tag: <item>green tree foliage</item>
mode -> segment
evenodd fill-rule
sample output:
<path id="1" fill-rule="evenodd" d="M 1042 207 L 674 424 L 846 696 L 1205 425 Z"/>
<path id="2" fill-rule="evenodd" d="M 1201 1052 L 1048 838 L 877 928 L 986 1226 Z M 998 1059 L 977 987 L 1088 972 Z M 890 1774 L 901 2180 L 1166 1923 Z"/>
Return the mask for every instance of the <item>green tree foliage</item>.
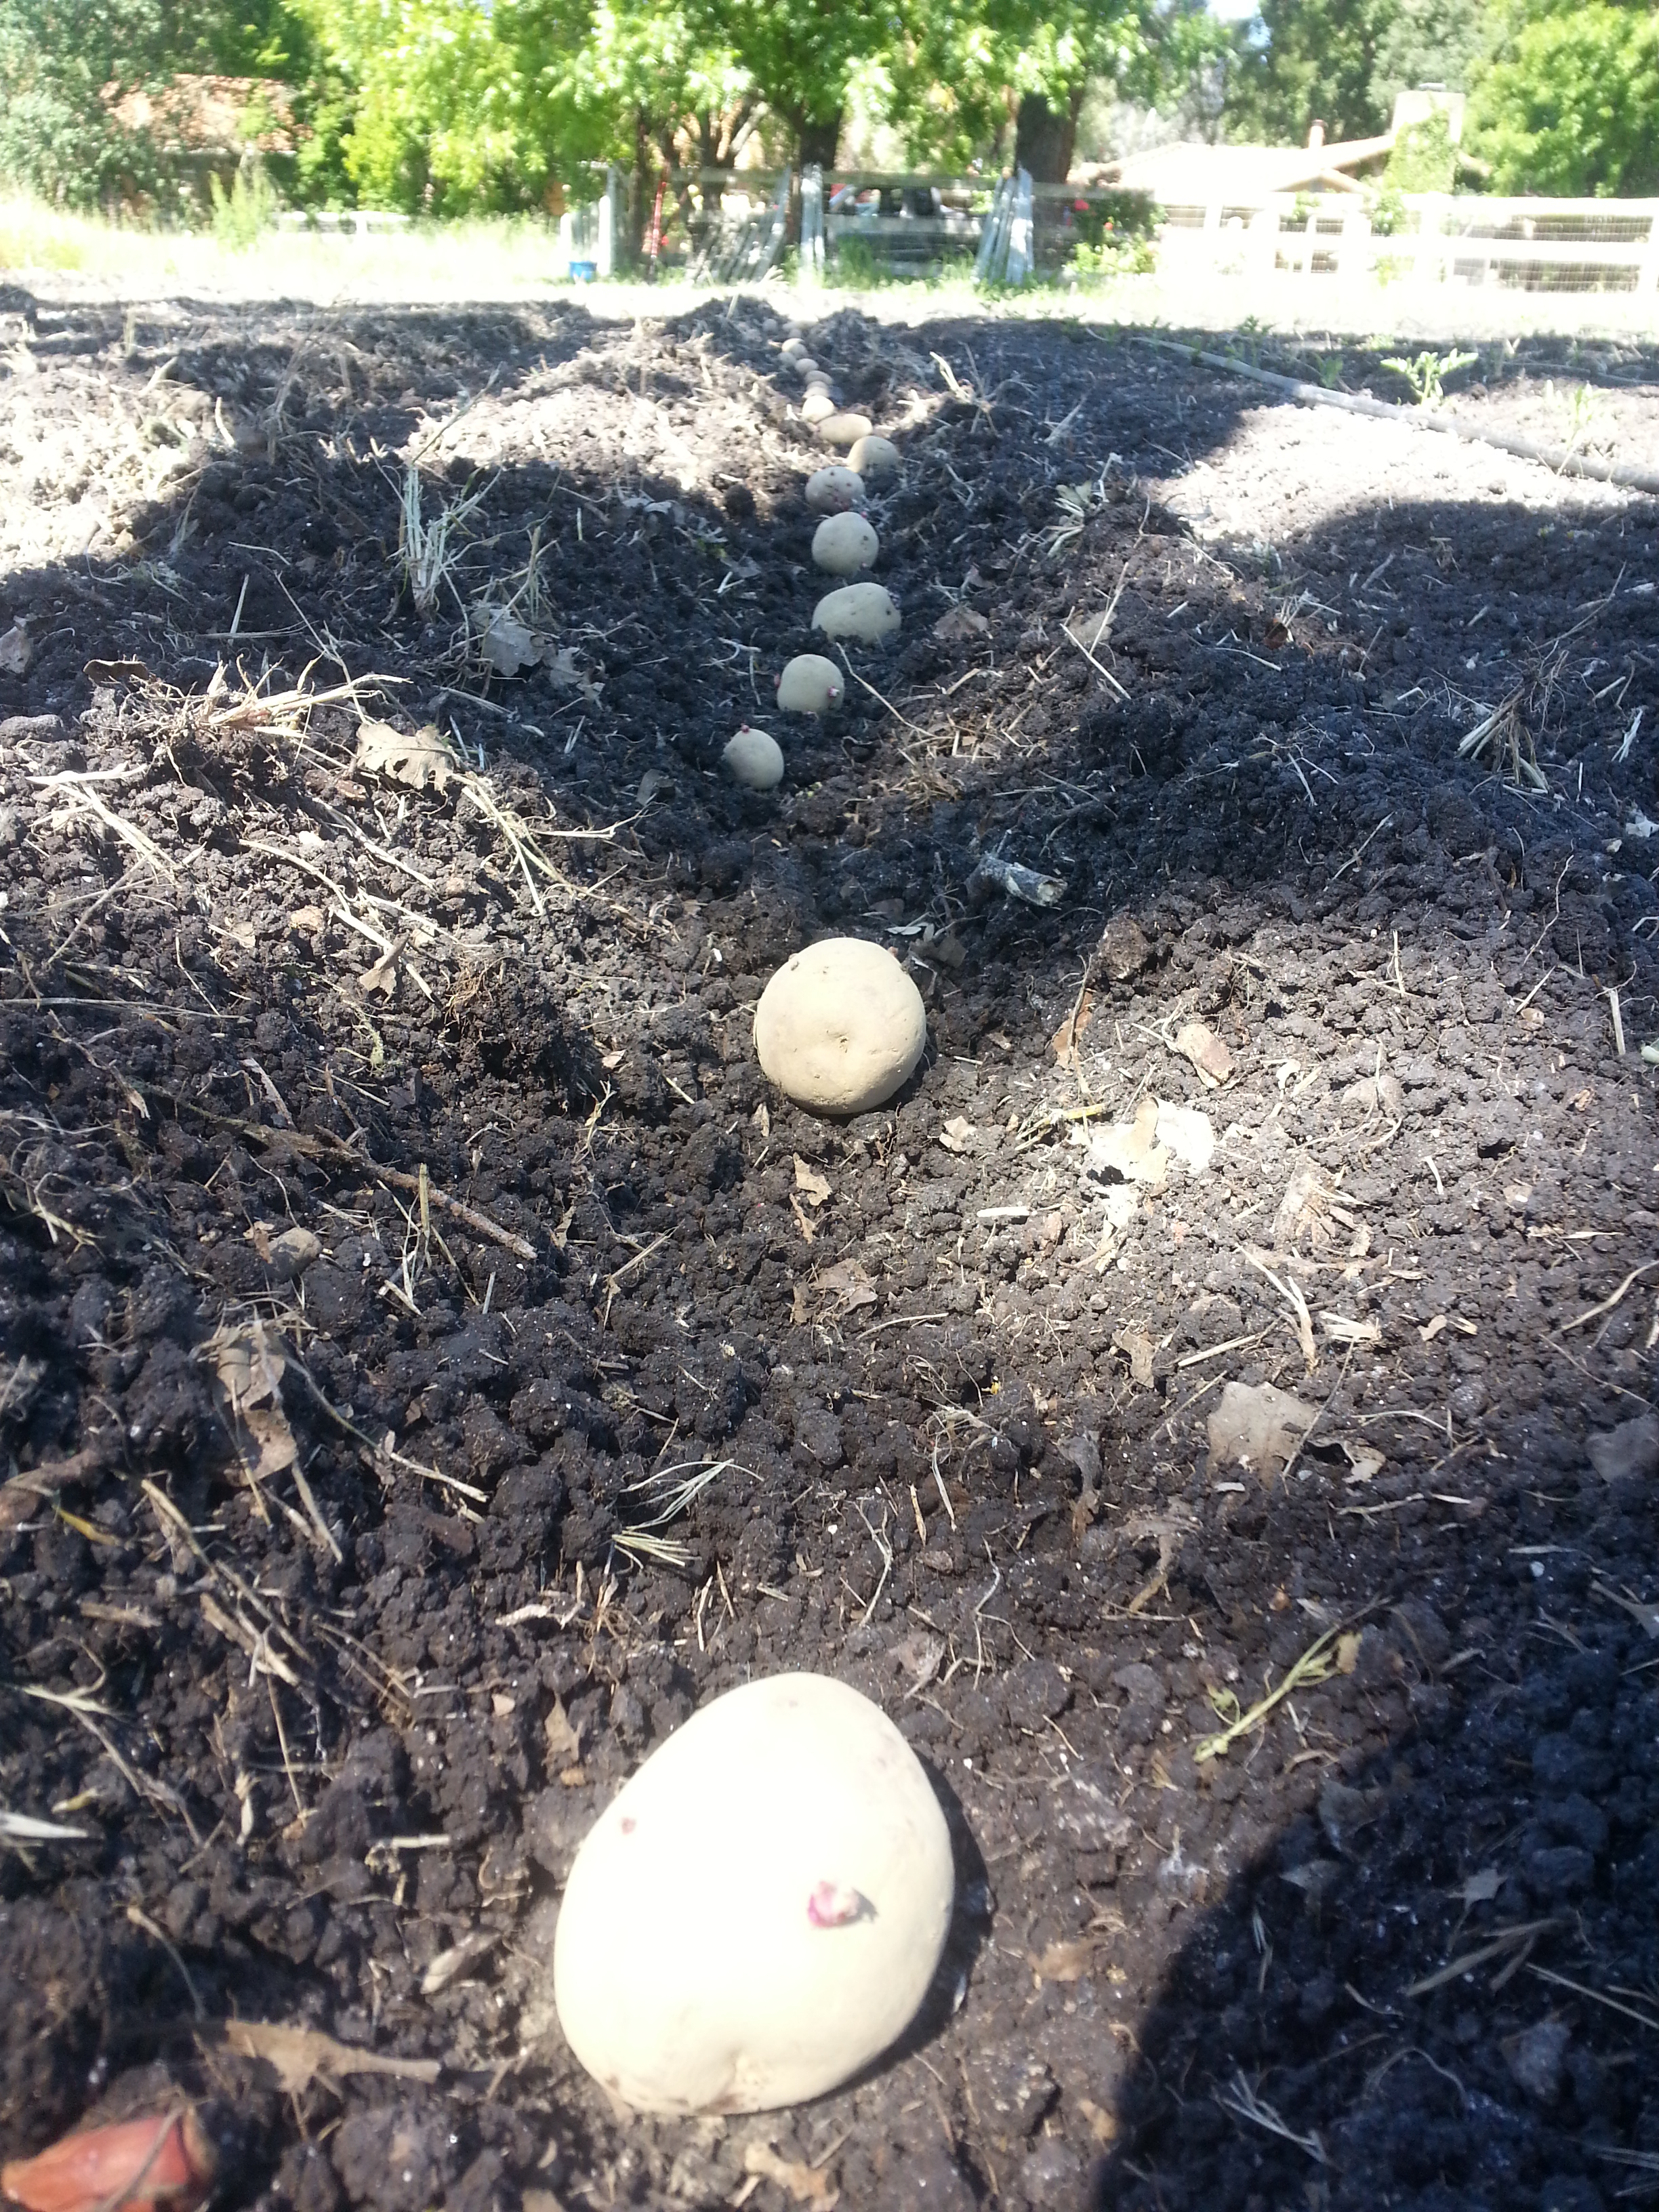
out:
<path id="1" fill-rule="evenodd" d="M 1229 137 L 1273 143 L 1304 143 L 1311 123 L 1322 120 L 1331 141 L 1376 136 L 1388 129 L 1396 93 L 1410 86 L 1434 82 L 1466 89 L 1482 53 L 1483 19 L 1491 13 L 1480 0 L 1263 0 L 1257 20 L 1241 35 L 1228 88 L 1226 120 Z"/>
<path id="2" fill-rule="evenodd" d="M 1382 40 L 1395 14 L 1394 0 L 1262 0 L 1258 21 L 1244 34 L 1228 93 L 1226 121 L 1229 137 L 1274 143 L 1303 144 L 1313 121 L 1321 120 L 1329 140 L 1363 137 L 1385 130 L 1388 121 L 1375 89 Z"/>
<path id="3" fill-rule="evenodd" d="M 1591 0 L 1588 5 L 1515 7 L 1507 13 L 1492 62 L 1475 87 L 1467 134 L 1474 149 L 1490 166 L 1492 189 L 1568 197 L 1659 194 L 1659 14 L 1649 5 L 1622 6 Z"/>
<path id="4" fill-rule="evenodd" d="M 878 0 L 684 0 L 687 19 L 706 51 L 726 53 L 789 134 L 791 156 L 799 161 L 833 164 L 850 87 L 856 71 L 886 57 L 900 31 L 901 11 Z"/>
<path id="5" fill-rule="evenodd" d="M 0 176 L 64 204 L 88 205 L 118 198 L 181 207 L 164 152 L 146 136 L 118 126 L 111 110 L 124 94 L 159 89 L 178 73 L 191 71 L 274 77 L 305 86 L 319 63 L 303 24 L 283 0 L 228 0 L 192 6 L 186 0 L 0 0 Z"/>
<path id="6" fill-rule="evenodd" d="M 114 125 L 102 94 L 106 86 L 121 93 L 155 82 L 165 68 L 170 25 L 160 0 L 0 0 L 0 175 L 54 202 L 72 205 L 93 205 L 126 184 L 135 187 L 151 181 L 154 149 L 133 143 Z"/>
<path id="7" fill-rule="evenodd" d="M 521 208 L 538 203 L 564 158 L 580 158 L 596 136 L 580 112 L 574 84 L 590 18 L 580 0 L 495 0 L 487 11 L 471 0 L 298 0 L 322 56 L 349 94 L 350 125 L 341 135 L 343 167 L 363 203 L 435 213 Z"/>
<path id="8" fill-rule="evenodd" d="M 1017 160 L 1039 179 L 1062 180 L 1070 167 L 1079 114 L 1091 84 L 1109 83 L 1122 96 L 1147 94 L 1155 82 L 1157 45 L 1167 25 L 1188 20 L 1185 9 L 1160 16 L 1146 0 L 994 0 L 979 5 L 942 0 L 939 5 L 908 10 L 885 62 L 890 118 L 900 129 L 912 158 L 962 167 L 976 159 Z"/>

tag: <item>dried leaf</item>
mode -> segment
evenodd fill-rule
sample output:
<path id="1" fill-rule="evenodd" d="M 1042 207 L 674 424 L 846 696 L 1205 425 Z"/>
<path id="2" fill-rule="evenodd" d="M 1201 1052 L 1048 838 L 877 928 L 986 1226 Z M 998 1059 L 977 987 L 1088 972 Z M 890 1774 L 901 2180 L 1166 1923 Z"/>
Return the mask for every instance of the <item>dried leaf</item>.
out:
<path id="1" fill-rule="evenodd" d="M 991 624 L 987 617 L 971 608 L 958 605 L 950 609 L 933 626 L 933 635 L 942 642 L 971 641 L 988 635 Z"/>
<path id="2" fill-rule="evenodd" d="M 394 944 L 367 970 L 358 977 L 358 988 L 364 995 L 378 992 L 390 1003 L 396 996 L 398 967 L 402 947 Z"/>
<path id="3" fill-rule="evenodd" d="M 795 1188 L 816 1208 L 826 1204 L 832 1194 L 830 1184 L 825 1176 L 797 1155 L 794 1158 Z"/>
<path id="4" fill-rule="evenodd" d="M 253 1480 L 267 1480 L 294 1465 L 298 1458 L 298 1446 L 281 1407 L 248 1408 L 243 1413 L 242 1422 L 257 1451 L 252 1459 L 245 1447 L 241 1454 Z"/>
<path id="5" fill-rule="evenodd" d="M 480 647 L 483 658 L 495 673 L 507 678 L 543 662 L 548 642 L 504 608 L 476 608 L 474 616 L 483 623 Z"/>
<path id="6" fill-rule="evenodd" d="M 383 722 L 365 720 L 358 732 L 355 763 L 357 769 L 386 775 L 418 791 L 432 786 L 441 794 L 458 773 L 456 763 L 435 726 L 427 725 L 413 734 L 403 732 Z"/>
<path id="7" fill-rule="evenodd" d="M 1206 1088 L 1218 1087 L 1228 1080 L 1233 1071 L 1232 1056 L 1224 1043 L 1201 1022 L 1188 1022 L 1178 1030 L 1175 1041 L 1175 1050 L 1191 1062 Z"/>
<path id="8" fill-rule="evenodd" d="M 1334 1342 L 1349 1346 L 1375 1346 L 1381 1342 L 1382 1333 L 1380 1325 L 1375 1319 L 1361 1321 L 1333 1312 L 1321 1311 L 1320 1319 L 1322 1330 Z"/>
<path id="9" fill-rule="evenodd" d="M 1162 1102 L 1158 1108 L 1155 1126 L 1155 1136 L 1192 1174 L 1201 1175 L 1208 1171 L 1218 1144 L 1214 1128 L 1209 1118 L 1202 1110 Z"/>
<path id="10" fill-rule="evenodd" d="M 1091 1021 L 1093 1009 L 1093 992 L 1085 987 L 1073 1010 L 1054 1034 L 1049 1045 L 1061 1067 L 1074 1068 L 1078 1063 L 1078 1046 Z"/>
<path id="11" fill-rule="evenodd" d="M 1036 1978 L 1061 1984 L 1076 1982 L 1087 1977 L 1091 1971 L 1095 1946 L 1086 1939 L 1053 1942 L 1038 1955 L 1027 1954 Z"/>
<path id="12" fill-rule="evenodd" d="M 216 1376 L 232 1414 L 240 1415 L 246 1407 L 279 1400 L 280 1382 L 286 1368 L 283 1352 L 267 1340 L 262 1324 L 257 1322 L 247 1330 L 220 1331 L 203 1348 L 213 1358 Z"/>
<path id="13" fill-rule="evenodd" d="M 965 1154 L 971 1150 L 975 1133 L 973 1126 L 964 1117 L 957 1115 L 946 1121 L 938 1140 L 945 1150 L 956 1155 Z"/>
<path id="14" fill-rule="evenodd" d="M 432 1996 L 470 1972 L 472 1967 L 495 1948 L 501 1939 L 501 1931 L 479 1930 L 469 1936 L 434 1956 L 424 1969 L 420 1985 L 422 1996 Z"/>
<path id="15" fill-rule="evenodd" d="M 18 621 L 0 635 L 0 672 L 19 677 L 25 675 L 33 658 L 33 647 L 24 624 Z"/>
<path id="16" fill-rule="evenodd" d="M 1348 1631 L 1339 1636 L 1335 1648 L 1334 1669 L 1339 1675 L 1350 1676 L 1355 1670 L 1362 1638 L 1359 1631 Z"/>
<path id="17" fill-rule="evenodd" d="M 1493 1868 L 1487 1868 L 1470 1875 L 1453 1894 L 1466 1908 L 1494 1901 L 1506 1877 Z"/>
<path id="18" fill-rule="evenodd" d="M 1111 1340 L 1114 1346 L 1129 1359 L 1132 1382 L 1139 1388 L 1150 1388 L 1153 1381 L 1153 1340 L 1144 1329 L 1126 1329 L 1117 1331 Z"/>
<path id="19" fill-rule="evenodd" d="M 1207 1422 L 1208 1444 L 1213 1467 L 1240 1463 L 1266 1474 L 1287 1464 L 1299 1449 L 1302 1440 L 1316 1417 L 1316 1409 L 1270 1384 L 1249 1385 L 1231 1381 L 1224 1386 L 1220 1401 Z"/>
<path id="20" fill-rule="evenodd" d="M 264 2059 L 274 2068 L 284 2093 L 296 2097 L 318 2080 L 326 2084 L 353 2075 L 390 2075 L 430 2084 L 440 2079 L 441 2062 L 387 2057 L 342 2044 L 320 2031 L 276 2023 L 235 2021 L 226 2024 L 226 2042 L 230 2049 L 244 2056 Z"/>
<path id="21" fill-rule="evenodd" d="M 1294 1171 L 1276 1212 L 1271 1237 L 1275 1251 L 1294 1250 L 1304 1227 L 1312 1226 L 1316 1238 L 1324 1233 L 1331 1196 L 1316 1167 L 1305 1163 Z"/>
<path id="22" fill-rule="evenodd" d="M 1096 1133 L 1089 1143 L 1088 1170 L 1124 1182 L 1136 1182 L 1153 1190 L 1162 1190 L 1167 1176 L 1169 1152 L 1155 1140 L 1160 1106 L 1157 1100 L 1150 1097 L 1142 1099 L 1133 1123 L 1114 1123 Z"/>
<path id="23" fill-rule="evenodd" d="M 543 665 L 550 679 L 556 688 L 574 690 L 589 704 L 599 704 L 601 689 L 577 666 L 574 650 L 567 647 L 544 656 Z"/>
<path id="24" fill-rule="evenodd" d="M 787 2191 L 798 2203 L 815 2206 L 826 2212 L 839 2202 L 839 2194 L 826 2172 L 801 2163 L 784 2159 L 770 2146 L 759 2141 L 747 2144 L 744 2152 L 744 2171 L 749 2176 L 773 2181 Z"/>
<path id="25" fill-rule="evenodd" d="M 571 1722 L 562 1699 L 556 1695 L 544 1724 L 546 1768 L 550 1772 L 556 1772 L 580 1763 L 582 1749 L 580 1732 Z"/>
<path id="26" fill-rule="evenodd" d="M 849 1258 L 823 1272 L 817 1279 L 818 1287 L 831 1293 L 837 1300 L 842 1312 L 849 1313 L 877 1304 L 877 1293 L 868 1272 L 856 1258 Z"/>

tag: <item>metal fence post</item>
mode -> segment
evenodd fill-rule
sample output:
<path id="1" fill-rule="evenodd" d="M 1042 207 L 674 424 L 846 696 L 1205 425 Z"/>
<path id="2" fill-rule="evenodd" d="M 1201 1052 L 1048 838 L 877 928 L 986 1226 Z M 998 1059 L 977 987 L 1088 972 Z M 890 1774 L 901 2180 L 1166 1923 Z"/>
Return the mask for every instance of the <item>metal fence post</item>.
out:
<path id="1" fill-rule="evenodd" d="M 1035 263 L 1033 181 L 1030 173 L 1022 167 L 1017 173 L 1009 225 L 1006 272 L 1006 281 L 1012 285 L 1024 283 L 1033 272 Z"/>
<path id="2" fill-rule="evenodd" d="M 803 286 L 816 286 L 822 282 L 825 259 L 824 186 L 822 166 L 814 163 L 805 167 L 802 173 L 800 235 L 797 279 Z"/>
<path id="3" fill-rule="evenodd" d="M 621 172 L 615 164 L 607 167 L 605 194 L 599 204 L 599 234 L 596 254 L 597 273 L 602 278 L 611 278 L 616 272 L 618 239 L 623 234 L 623 185 Z"/>

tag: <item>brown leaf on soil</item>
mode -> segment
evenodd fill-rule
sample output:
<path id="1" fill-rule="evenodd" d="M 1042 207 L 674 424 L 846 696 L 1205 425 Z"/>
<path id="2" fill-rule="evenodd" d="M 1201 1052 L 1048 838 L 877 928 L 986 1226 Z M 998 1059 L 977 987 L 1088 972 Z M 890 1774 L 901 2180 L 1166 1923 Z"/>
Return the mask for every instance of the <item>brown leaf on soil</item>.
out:
<path id="1" fill-rule="evenodd" d="M 253 1480 L 266 1480 L 294 1465 L 298 1458 L 298 1446 L 281 1408 L 252 1407 L 245 1411 L 241 1419 L 256 1451 L 252 1456 L 245 1449 L 242 1455 Z"/>
<path id="2" fill-rule="evenodd" d="M 382 2075 L 430 2084 L 439 2080 L 441 2062 L 392 2057 L 346 2045 L 320 2031 L 279 2023 L 231 2021 L 226 2027 L 226 2043 L 231 2050 L 241 2055 L 265 2060 L 274 2068 L 284 2093 L 297 2097 L 315 2081 L 331 2087 L 337 2081 L 352 2075 Z"/>
<path id="3" fill-rule="evenodd" d="M 544 1724 L 547 1770 L 556 1772 L 579 1764 L 582 1754 L 580 1732 L 572 1723 L 562 1700 L 556 1695 Z"/>
<path id="4" fill-rule="evenodd" d="M 1091 1021 L 1093 1009 L 1093 994 L 1091 988 L 1085 988 L 1076 1006 L 1050 1038 L 1050 1047 L 1061 1067 L 1074 1068 L 1078 1063 L 1078 1046 Z"/>
<path id="5" fill-rule="evenodd" d="M 367 970 L 358 977 L 358 988 L 364 996 L 377 991 L 390 1003 L 396 996 L 398 966 L 402 947 L 395 943 Z"/>
<path id="6" fill-rule="evenodd" d="M 744 2171 L 750 2176 L 775 2182 L 787 2191 L 798 2203 L 817 2207 L 827 2212 L 839 2202 L 839 2191 L 832 2185 L 828 2174 L 805 2164 L 783 2159 L 770 2145 L 758 2142 L 750 2143 L 744 2150 Z"/>
<path id="7" fill-rule="evenodd" d="M 1175 1050 L 1191 1062 L 1206 1088 L 1218 1087 L 1228 1080 L 1233 1071 L 1232 1056 L 1224 1044 L 1202 1023 L 1188 1022 L 1176 1034 Z"/>
<path id="8" fill-rule="evenodd" d="M 480 607 L 474 611 L 481 627 L 480 650 L 489 667 L 497 674 L 507 678 L 541 663 L 547 650 L 547 641 L 505 609 Z"/>
<path id="9" fill-rule="evenodd" d="M 1275 1214 L 1272 1233 L 1273 1247 L 1277 1251 L 1294 1250 L 1305 1227 L 1313 1229 L 1316 1243 L 1326 1233 L 1330 1194 L 1316 1167 L 1305 1163 L 1294 1171 Z"/>
<path id="10" fill-rule="evenodd" d="M 1117 1332 L 1112 1339 L 1112 1346 L 1129 1359 L 1132 1382 L 1139 1388 L 1150 1388 L 1153 1380 L 1153 1340 L 1145 1330 L 1124 1328 Z"/>
<path id="11" fill-rule="evenodd" d="M 1151 1096 L 1142 1098 L 1133 1123 L 1115 1123 L 1097 1133 L 1091 1141 L 1088 1158 L 1089 1170 L 1121 1182 L 1139 1183 L 1154 1191 L 1162 1190 L 1167 1176 L 1170 1152 L 1155 1139 L 1159 1110 L 1158 1102 Z"/>
<path id="12" fill-rule="evenodd" d="M 15 623 L 0 636 L 0 672 L 19 677 L 26 673 L 33 657 L 33 646 L 22 623 Z"/>
<path id="13" fill-rule="evenodd" d="M 427 725 L 413 734 L 401 732 L 388 724 L 370 720 L 363 721 L 358 732 L 354 765 L 359 769 L 384 775 L 419 791 L 433 787 L 441 794 L 458 773 L 456 763 L 435 726 Z"/>
<path id="14" fill-rule="evenodd" d="M 1032 1971 L 1038 1979 L 1063 1984 L 1077 1982 L 1087 1977 L 1091 1971 L 1095 1947 L 1086 1939 L 1051 1942 L 1040 1954 L 1028 1954 Z"/>
<path id="15" fill-rule="evenodd" d="M 815 1209 L 827 1203 L 832 1194 L 831 1186 L 825 1176 L 797 1155 L 794 1158 L 794 1176 L 795 1188 Z"/>
<path id="16" fill-rule="evenodd" d="M 817 1275 L 817 1286 L 836 1297 L 842 1313 L 849 1313 L 878 1303 L 873 1280 L 856 1257 L 844 1260 Z"/>
<path id="17" fill-rule="evenodd" d="M 973 641 L 989 634 L 990 624 L 987 617 L 970 608 L 958 605 L 949 610 L 933 626 L 933 635 L 942 642 Z"/>
<path id="18" fill-rule="evenodd" d="M 1207 1419 L 1208 1447 L 1214 1466 L 1242 1463 L 1265 1475 L 1287 1464 L 1299 1449 L 1302 1440 L 1316 1417 L 1316 1409 L 1268 1383 L 1253 1386 L 1231 1381 L 1224 1385 L 1218 1408 Z"/>

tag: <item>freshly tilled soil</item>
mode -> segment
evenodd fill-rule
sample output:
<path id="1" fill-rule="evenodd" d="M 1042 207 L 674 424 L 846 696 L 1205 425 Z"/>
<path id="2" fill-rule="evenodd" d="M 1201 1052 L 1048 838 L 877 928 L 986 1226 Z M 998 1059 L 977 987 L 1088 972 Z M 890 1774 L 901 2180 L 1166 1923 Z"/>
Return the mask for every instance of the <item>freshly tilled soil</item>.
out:
<path id="1" fill-rule="evenodd" d="M 1279 408 L 1224 376 L 1072 326 L 816 325 L 811 350 L 906 456 L 871 504 L 903 633 L 852 657 L 845 708 L 817 723 L 774 714 L 771 681 L 815 637 L 805 476 L 823 453 L 793 415 L 776 312 L 747 299 L 624 330 L 562 307 L 486 315 L 53 310 L 11 294 L 0 632 L 21 623 L 27 668 L 0 676 L 0 2152 L 21 2156 L 92 2116 L 207 2100 L 228 2144 L 222 2201 L 304 2212 L 606 2205 L 1524 2206 L 1589 2212 L 1655 2168 L 1659 1751 L 1650 1364 L 1657 1334 L 1652 842 L 1658 518 L 1650 502 L 1397 427 Z M 891 2063 L 811 2111 L 681 2124 L 615 2112 L 565 2050 L 545 1988 L 561 1882 L 596 1810 L 653 1745 L 720 1688 L 785 1666 L 833 1671 L 884 1704 L 933 1774 L 958 1848 L 957 1923 L 929 2006 Z M 791 951 L 830 933 L 874 937 L 908 962 L 929 1009 L 930 1054 L 898 1098 L 846 1124 L 813 1120 L 768 1089 L 752 1054 L 752 1004 Z M 1473 405 L 1536 428 L 1546 379 L 1598 379 L 1620 436 L 1652 435 L 1650 360 L 1555 361 L 1538 347 L 1485 365 Z M 1289 1465 L 1234 1462 L 1209 1425 L 1228 1386 L 1269 1383 L 1316 1415 Z M 400 494 L 415 457 L 424 522 L 476 493 L 429 605 L 399 563 Z M 1147 1158 L 1102 1134 L 1153 1103 L 1205 1117 L 1214 1154 Z M 772 728 L 789 761 L 778 793 L 733 789 L 717 762 L 744 719 Z M 446 744 L 438 768 L 357 766 L 362 717 Z M 234 2021 L 310 2027 L 351 2048 L 283 2072 Z M 485 597 L 527 626 L 540 659 L 509 678 L 480 657 Z"/>

